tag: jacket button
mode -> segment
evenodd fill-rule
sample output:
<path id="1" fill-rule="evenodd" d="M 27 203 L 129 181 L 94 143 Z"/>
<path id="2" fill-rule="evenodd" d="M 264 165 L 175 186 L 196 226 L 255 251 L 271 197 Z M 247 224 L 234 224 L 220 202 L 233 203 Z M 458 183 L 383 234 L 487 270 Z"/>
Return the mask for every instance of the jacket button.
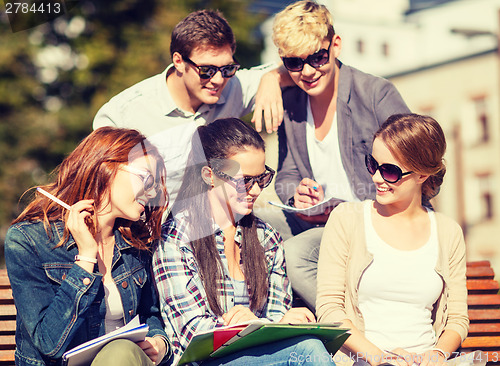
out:
<path id="1" fill-rule="evenodd" d="M 134 310 L 130 310 L 129 313 L 130 316 L 133 316 L 134 314 Z"/>
<path id="2" fill-rule="evenodd" d="M 63 274 L 62 277 L 63 282 L 66 278 L 66 274 Z"/>
<path id="3" fill-rule="evenodd" d="M 122 288 L 126 289 L 128 286 L 128 285 L 127 281 L 123 281 L 125 282 L 122 282 Z"/>
<path id="4" fill-rule="evenodd" d="M 85 286 L 89 285 L 91 281 L 89 278 L 84 278 L 82 281 Z"/>
<path id="5" fill-rule="evenodd" d="M 139 284 L 142 284 L 142 280 L 143 281 L 141 276 L 140 278 L 139 276 L 138 280 Z"/>

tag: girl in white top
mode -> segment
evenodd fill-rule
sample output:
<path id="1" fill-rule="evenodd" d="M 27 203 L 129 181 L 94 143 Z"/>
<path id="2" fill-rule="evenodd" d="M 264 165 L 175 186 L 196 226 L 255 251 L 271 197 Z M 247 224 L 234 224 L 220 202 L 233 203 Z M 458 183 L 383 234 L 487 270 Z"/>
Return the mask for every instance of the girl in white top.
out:
<path id="1" fill-rule="evenodd" d="M 354 295 L 348 283 L 343 286 L 343 319 L 337 319 L 352 330 L 352 334 L 345 344 L 346 350 L 372 365 L 388 362 L 399 366 L 426 365 L 439 365 L 460 346 L 462 336 L 456 331 L 449 328 L 438 334 L 433 326 L 435 320 L 433 315 L 446 285 L 445 280 L 436 270 L 440 248 L 436 218 L 429 200 L 437 194 L 445 173 L 443 158 L 446 147 L 444 134 L 438 123 L 430 117 L 413 114 L 403 114 L 390 116 L 376 133 L 373 142 L 372 153 L 366 156 L 366 166 L 377 188 L 376 201 L 366 201 L 358 206 L 364 210 L 359 230 L 364 230 L 366 250 L 372 258 L 358 274 Z M 342 243 L 333 243 L 324 237 L 322 242 L 319 264 L 317 310 L 319 321 L 329 321 L 338 316 L 333 316 L 339 294 L 326 294 L 325 290 L 333 280 L 331 275 L 333 262 L 345 264 L 345 268 L 339 269 L 346 272 L 350 281 L 354 261 L 363 260 L 349 255 L 354 245 L 352 233 L 344 232 L 335 237 L 345 237 L 348 252 L 344 255 L 343 250 L 331 251 L 330 244 L 344 247 Z M 357 310 L 355 317 L 350 310 L 351 305 Z M 465 274 L 465 261 L 459 263 Z M 332 215 L 330 220 L 338 220 L 339 215 Z M 464 288 L 466 279 L 458 283 Z M 325 229 L 325 236 L 334 234 Z M 341 204 L 335 211 L 345 209 Z M 342 225 L 326 225 L 337 228 Z M 348 303 L 350 299 L 355 299 L 353 304 Z"/>

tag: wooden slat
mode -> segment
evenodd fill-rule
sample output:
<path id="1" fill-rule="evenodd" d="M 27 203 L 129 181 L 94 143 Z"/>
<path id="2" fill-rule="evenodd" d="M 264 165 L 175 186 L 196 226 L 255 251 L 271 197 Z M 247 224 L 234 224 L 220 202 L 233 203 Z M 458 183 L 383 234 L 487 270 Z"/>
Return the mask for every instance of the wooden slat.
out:
<path id="1" fill-rule="evenodd" d="M 15 336 L 13 335 L 0 335 L 0 349 L 15 349 Z"/>
<path id="2" fill-rule="evenodd" d="M 0 289 L 0 305 L 2 305 L 6 304 L 6 305 L 10 304 L 14 304 L 14 300 L 12 294 L 12 290 L 9 288 Z"/>
<path id="3" fill-rule="evenodd" d="M 500 306 L 500 295 L 498 294 L 487 294 L 483 295 L 469 295 L 467 299 L 468 305 L 471 306 L 483 306 L 485 307 Z"/>
<path id="4" fill-rule="evenodd" d="M 490 322 L 494 321 L 495 320 L 500 320 L 500 309 L 469 309 L 468 314 L 469 312 L 469 318 L 471 322 L 476 321 L 486 320 Z"/>
<path id="5" fill-rule="evenodd" d="M 478 334 L 487 334 L 489 333 L 494 334 L 498 334 L 500 337 L 500 322 L 496 322 L 498 323 L 471 323 L 469 327 L 469 337 L 471 336 L 475 336 Z"/>
<path id="6" fill-rule="evenodd" d="M 15 359 L 14 354 L 14 350 L 0 350 L 0 361 L 4 362 L 5 365 L 5 362 L 12 362 L 12 366 L 14 364 L 13 361 Z"/>
<path id="7" fill-rule="evenodd" d="M 0 321 L 0 333 L 10 333 L 14 334 L 16 329 L 16 321 L 14 320 L 4 320 Z"/>
<path id="8" fill-rule="evenodd" d="M 495 347 L 496 348 L 500 347 L 500 336 L 482 336 L 477 337 L 470 337 L 466 338 L 462 344 L 462 348 L 491 348 Z"/>
<path id="9" fill-rule="evenodd" d="M 466 266 L 469 267 L 491 267 L 491 265 L 490 261 L 486 260 L 481 260 L 483 261 L 470 261 L 466 262 Z"/>
<path id="10" fill-rule="evenodd" d="M 15 305 L 3 305 L 1 306 L 0 307 L 0 316 L 15 316 L 16 314 L 16 310 Z"/>
<path id="11" fill-rule="evenodd" d="M 493 279 L 494 277 L 494 270 L 490 267 L 481 267 L 477 266 L 479 267 L 467 267 L 466 274 L 467 279 L 483 278 L 484 279 Z"/>
<path id="12" fill-rule="evenodd" d="M 498 282 L 497 281 L 493 279 L 481 280 L 476 280 L 472 279 L 474 280 L 467 280 L 467 289 L 470 291 L 479 290 L 494 291 L 498 291 L 500 287 Z"/>

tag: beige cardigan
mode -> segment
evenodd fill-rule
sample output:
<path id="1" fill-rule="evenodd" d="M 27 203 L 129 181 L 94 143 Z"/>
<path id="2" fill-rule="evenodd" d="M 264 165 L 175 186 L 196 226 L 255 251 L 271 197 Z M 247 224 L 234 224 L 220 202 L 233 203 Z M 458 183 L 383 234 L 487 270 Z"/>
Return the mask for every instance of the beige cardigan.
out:
<path id="1" fill-rule="evenodd" d="M 356 328 L 364 333 L 364 321 L 358 305 L 358 286 L 362 274 L 372 261 L 374 257 L 366 250 L 363 209 L 364 202 L 341 203 L 331 214 L 325 228 L 321 244 L 318 266 L 316 311 L 319 322 L 333 322 L 347 319 L 351 320 Z M 443 290 L 433 309 L 433 325 L 437 340 L 444 330 L 454 330 L 461 336 L 462 342 L 466 338 L 468 331 L 466 272 L 465 245 L 461 228 L 457 223 L 441 214 L 436 213 L 439 247 L 438 259 L 435 269 L 444 282 Z"/>

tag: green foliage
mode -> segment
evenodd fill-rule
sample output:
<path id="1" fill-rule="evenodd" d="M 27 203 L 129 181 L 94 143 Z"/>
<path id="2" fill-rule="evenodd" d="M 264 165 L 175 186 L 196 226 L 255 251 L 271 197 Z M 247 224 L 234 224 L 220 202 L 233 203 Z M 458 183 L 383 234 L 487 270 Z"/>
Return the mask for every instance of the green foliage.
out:
<path id="1" fill-rule="evenodd" d="M 145 78 L 161 72 L 170 62 L 169 49 L 170 35 L 175 24 L 193 10 L 208 8 L 221 10 L 233 28 L 238 42 L 236 57 L 246 67 L 258 64 L 261 47 L 260 40 L 255 37 L 255 28 L 263 19 L 249 14 L 246 9 L 251 2 L 240 0 L 114 0 L 98 1 L 82 0 L 66 2 L 70 9 L 68 13 L 49 22 L 26 30 L 13 33 L 4 12 L 0 17 L 0 159 L 0 240 L 1 249 L 7 228 L 24 207 L 19 201 L 25 191 L 33 186 L 46 183 L 50 173 L 64 158 L 91 130 L 92 119 L 99 108 L 116 93 Z"/>

